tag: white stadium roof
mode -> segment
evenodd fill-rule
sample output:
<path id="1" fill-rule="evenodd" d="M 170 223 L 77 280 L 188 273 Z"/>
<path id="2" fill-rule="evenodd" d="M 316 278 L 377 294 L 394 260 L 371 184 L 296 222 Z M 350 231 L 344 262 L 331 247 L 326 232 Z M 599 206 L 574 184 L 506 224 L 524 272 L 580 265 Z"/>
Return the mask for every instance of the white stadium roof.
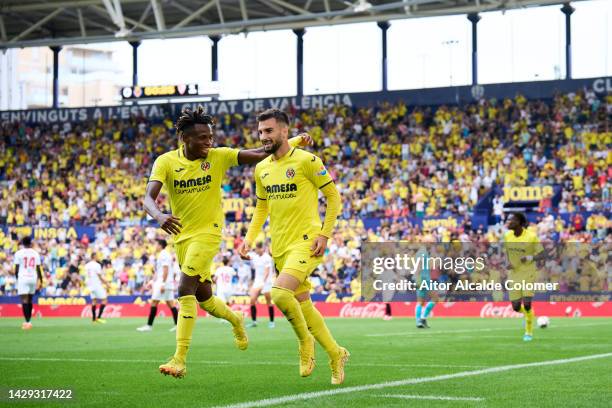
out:
<path id="1" fill-rule="evenodd" d="M 557 0 L 311 0 L 292 1 L 288 0 L 75 0 L 71 1 L 53 0 L 1 0 L 0 5 L 0 49 L 21 47 L 50 46 L 164 38 L 177 38 L 201 35 L 217 35 L 280 29 L 299 29 L 304 27 L 434 16 L 475 13 L 565 3 Z"/>

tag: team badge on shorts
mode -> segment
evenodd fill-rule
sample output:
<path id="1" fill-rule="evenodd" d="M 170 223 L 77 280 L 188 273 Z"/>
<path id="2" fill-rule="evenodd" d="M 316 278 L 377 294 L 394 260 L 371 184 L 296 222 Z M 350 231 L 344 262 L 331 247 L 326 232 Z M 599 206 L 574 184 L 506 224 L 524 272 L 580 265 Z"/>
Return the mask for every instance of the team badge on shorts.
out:
<path id="1" fill-rule="evenodd" d="M 295 175 L 295 170 L 292 168 L 288 168 L 286 172 L 286 177 L 289 179 L 293 178 Z"/>
<path id="2" fill-rule="evenodd" d="M 201 168 L 203 171 L 207 171 L 209 170 L 211 166 L 209 162 L 208 161 L 201 163 Z"/>

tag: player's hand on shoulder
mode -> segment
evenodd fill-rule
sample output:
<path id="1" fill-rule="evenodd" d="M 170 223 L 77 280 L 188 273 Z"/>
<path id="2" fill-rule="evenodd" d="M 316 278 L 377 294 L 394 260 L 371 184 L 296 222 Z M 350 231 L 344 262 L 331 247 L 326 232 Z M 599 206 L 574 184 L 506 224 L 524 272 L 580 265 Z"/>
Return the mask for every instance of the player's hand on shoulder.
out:
<path id="1" fill-rule="evenodd" d="M 313 139 L 308 133 L 304 132 L 298 135 L 298 137 L 300 137 L 299 147 L 304 147 L 311 146 L 315 143 Z"/>
<path id="2" fill-rule="evenodd" d="M 243 240 L 238 249 L 238 253 L 242 259 L 246 260 L 250 260 L 252 258 L 250 257 L 251 245 L 245 240 Z"/>
<path id="3" fill-rule="evenodd" d="M 311 247 L 312 257 L 317 257 L 322 256 L 325 252 L 327 245 L 328 238 L 322 235 L 320 235 L 315 238 Z"/>
<path id="4" fill-rule="evenodd" d="M 171 214 L 162 213 L 156 220 L 159 224 L 161 229 L 165 231 L 166 233 L 171 234 L 179 234 L 183 224 L 180 223 L 180 219 L 176 217 Z"/>

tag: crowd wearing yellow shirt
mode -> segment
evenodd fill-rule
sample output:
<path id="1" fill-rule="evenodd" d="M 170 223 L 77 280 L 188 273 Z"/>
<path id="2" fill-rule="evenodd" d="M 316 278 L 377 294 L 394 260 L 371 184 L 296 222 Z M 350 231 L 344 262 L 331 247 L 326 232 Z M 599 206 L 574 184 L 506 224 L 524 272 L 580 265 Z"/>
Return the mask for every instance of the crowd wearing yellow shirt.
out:
<path id="1" fill-rule="evenodd" d="M 563 185 L 563 193 L 557 212 L 571 214 L 587 210 L 591 216 L 566 222 L 543 213 L 536 227 L 541 234 L 556 232 L 556 240 L 609 240 L 612 167 L 612 131 L 604 125 L 612 113 L 612 100 L 580 92 L 555 97 L 552 101 L 528 101 L 523 96 L 502 100 L 485 100 L 466 106 L 412 107 L 399 102 L 359 108 L 340 105 L 294 112 L 292 132 L 308 131 L 316 143 L 312 148 L 324 161 L 344 200 L 339 224 L 324 263 L 312 279 L 316 293 L 350 293 L 354 290 L 361 241 L 432 239 L 441 242 L 460 240 L 496 242 L 502 233 L 497 229 L 472 231 L 470 221 L 472 209 L 484 192 L 494 186 Z M 157 156 L 175 147 L 177 142 L 170 117 L 155 124 L 140 117 L 125 121 L 101 119 L 90 123 L 45 124 L 5 123 L 0 124 L 0 225 L 64 226 L 76 224 L 97 225 L 97 240 L 91 243 L 46 241 L 36 243 L 47 263 L 49 293 L 81 294 L 85 286 L 67 275 L 72 260 L 81 268 L 80 260 L 89 250 L 101 251 L 109 261 L 105 270 L 112 285 L 109 294 L 137 294 L 152 272 L 152 249 L 147 245 L 161 232 L 149 227 L 141 203 L 150 167 Z M 254 204 L 253 168 L 231 168 L 223 186 L 229 221 L 224 237 L 224 249 L 232 255 L 245 220 L 250 219 Z M 259 144 L 254 115 L 230 114 L 218 116 L 217 144 L 249 148 Z M 0 233 L 0 291 L 10 287 L 12 254 L 18 242 Z M 403 221 L 404 217 L 455 217 L 460 220 L 455 227 L 420 228 Z M 386 219 L 377 230 L 364 230 L 359 220 L 372 217 Z"/>

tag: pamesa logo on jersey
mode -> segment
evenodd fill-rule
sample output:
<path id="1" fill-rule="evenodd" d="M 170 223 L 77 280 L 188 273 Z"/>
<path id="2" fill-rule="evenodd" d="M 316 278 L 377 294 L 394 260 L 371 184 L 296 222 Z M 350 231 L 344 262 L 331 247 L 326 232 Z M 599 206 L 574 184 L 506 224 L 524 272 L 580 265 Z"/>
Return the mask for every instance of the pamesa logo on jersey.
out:
<path id="1" fill-rule="evenodd" d="M 207 171 L 209 170 L 211 166 L 209 162 L 207 161 L 201 163 L 201 168 L 203 171 Z"/>
<path id="2" fill-rule="evenodd" d="M 288 168 L 286 172 L 286 176 L 288 179 L 292 179 L 295 175 L 295 170 L 292 168 Z"/>

